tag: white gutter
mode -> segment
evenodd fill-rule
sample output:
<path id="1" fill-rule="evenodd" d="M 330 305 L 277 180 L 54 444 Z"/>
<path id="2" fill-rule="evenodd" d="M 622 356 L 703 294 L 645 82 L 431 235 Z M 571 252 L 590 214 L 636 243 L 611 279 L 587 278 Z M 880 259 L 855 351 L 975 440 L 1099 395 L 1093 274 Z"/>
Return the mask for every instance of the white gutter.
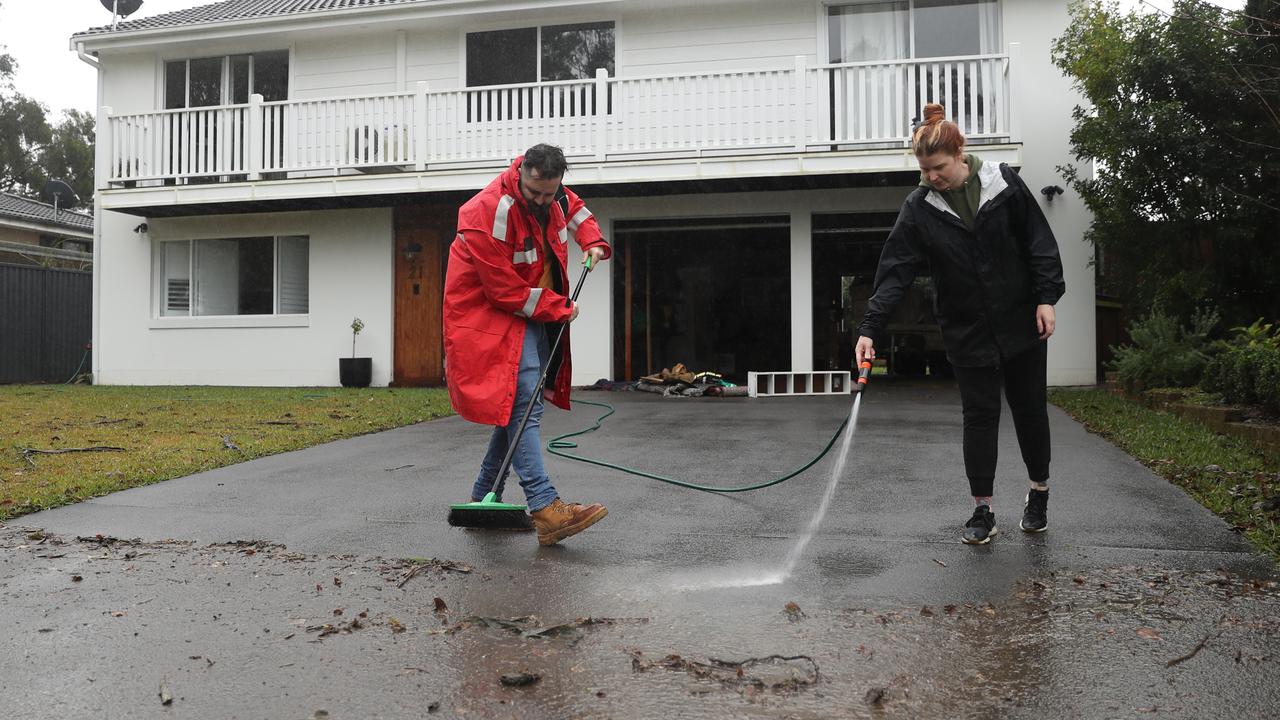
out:
<path id="1" fill-rule="evenodd" d="M 100 70 L 100 61 L 96 58 L 88 54 L 84 50 L 84 42 L 72 43 L 72 49 L 75 50 L 79 58 L 84 62 L 92 67 L 96 70 Z"/>

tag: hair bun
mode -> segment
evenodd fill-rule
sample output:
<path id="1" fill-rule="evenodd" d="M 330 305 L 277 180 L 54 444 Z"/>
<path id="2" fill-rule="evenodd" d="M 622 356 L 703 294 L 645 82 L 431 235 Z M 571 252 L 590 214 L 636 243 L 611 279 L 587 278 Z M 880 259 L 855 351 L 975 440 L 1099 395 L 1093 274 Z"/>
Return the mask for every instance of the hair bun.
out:
<path id="1" fill-rule="evenodd" d="M 924 107 L 923 114 L 923 120 L 924 124 L 933 124 L 941 122 L 945 119 L 945 110 L 943 105 L 935 103 L 929 103 Z"/>

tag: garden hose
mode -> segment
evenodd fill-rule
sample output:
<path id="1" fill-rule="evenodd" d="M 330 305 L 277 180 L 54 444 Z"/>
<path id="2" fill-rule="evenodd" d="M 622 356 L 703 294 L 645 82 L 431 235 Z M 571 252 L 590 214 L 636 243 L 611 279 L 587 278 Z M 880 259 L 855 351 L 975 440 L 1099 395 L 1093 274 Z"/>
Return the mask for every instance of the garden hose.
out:
<path id="1" fill-rule="evenodd" d="M 601 427 L 601 421 L 614 413 L 615 409 L 606 403 L 579 400 L 578 403 L 604 408 L 608 411 L 597 417 L 592 426 L 557 436 L 549 440 L 546 447 L 549 453 L 568 459 L 600 466 L 678 486 L 684 488 L 706 492 L 723 494 L 745 492 L 764 488 L 779 484 L 800 474 L 814 465 L 828 453 L 849 422 L 848 415 L 819 454 L 801 467 L 779 478 L 746 486 L 726 488 L 695 484 L 627 467 L 584 456 L 567 453 L 565 449 L 577 448 L 577 444 L 566 439 L 595 431 Z"/>

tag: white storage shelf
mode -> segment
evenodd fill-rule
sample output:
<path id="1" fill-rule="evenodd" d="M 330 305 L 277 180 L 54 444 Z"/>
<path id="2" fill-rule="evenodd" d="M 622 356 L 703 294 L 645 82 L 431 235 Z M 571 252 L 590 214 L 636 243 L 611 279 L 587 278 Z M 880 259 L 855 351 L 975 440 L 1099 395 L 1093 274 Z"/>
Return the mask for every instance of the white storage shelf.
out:
<path id="1" fill-rule="evenodd" d="M 775 372 L 748 372 L 749 397 L 760 397 L 847 394 L 851 393 L 851 371 L 777 371 Z"/>

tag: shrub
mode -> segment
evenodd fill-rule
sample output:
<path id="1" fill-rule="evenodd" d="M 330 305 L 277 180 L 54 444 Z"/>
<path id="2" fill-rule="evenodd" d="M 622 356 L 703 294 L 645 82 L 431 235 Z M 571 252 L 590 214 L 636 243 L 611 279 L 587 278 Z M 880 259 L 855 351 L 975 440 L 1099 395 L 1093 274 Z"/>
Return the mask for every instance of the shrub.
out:
<path id="1" fill-rule="evenodd" d="M 1120 383 L 1131 392 L 1153 387 L 1188 387 L 1196 385 L 1201 378 L 1209 361 L 1207 336 L 1219 319 L 1217 313 L 1212 311 L 1195 311 L 1190 328 L 1185 328 L 1173 317 L 1156 309 L 1147 318 L 1132 322 L 1128 331 L 1134 344 L 1111 349 L 1115 357 L 1111 367 L 1118 371 Z"/>
<path id="2" fill-rule="evenodd" d="M 1255 332 L 1259 323 L 1255 323 L 1251 328 L 1236 328 L 1238 335 L 1207 364 L 1200 386 L 1207 391 L 1221 393 L 1227 402 L 1263 406 L 1272 412 L 1280 413 L 1280 346 Z"/>

